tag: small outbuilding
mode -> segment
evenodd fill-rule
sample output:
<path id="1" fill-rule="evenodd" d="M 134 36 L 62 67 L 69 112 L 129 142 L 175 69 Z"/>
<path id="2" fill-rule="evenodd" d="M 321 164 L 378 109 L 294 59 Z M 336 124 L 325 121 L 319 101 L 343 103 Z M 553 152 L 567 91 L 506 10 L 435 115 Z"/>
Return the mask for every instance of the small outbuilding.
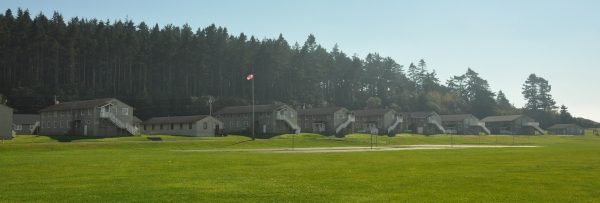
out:
<path id="1" fill-rule="evenodd" d="M 37 134 L 38 130 L 39 130 L 40 120 L 40 115 L 34 114 L 13 114 L 13 120 L 14 128 L 13 128 L 17 135 L 30 135 Z"/>
<path id="2" fill-rule="evenodd" d="M 582 127 L 576 124 L 556 124 L 546 129 L 547 130 L 549 135 L 583 135 L 585 129 Z"/>
<path id="3" fill-rule="evenodd" d="M 155 117 L 150 119 L 146 121 L 141 124 L 141 132 L 145 134 L 157 134 L 176 135 L 199 136 L 213 136 L 222 134 L 224 127 L 223 122 L 209 115 L 197 115 L 195 116 L 187 116 L 165 117 Z"/>

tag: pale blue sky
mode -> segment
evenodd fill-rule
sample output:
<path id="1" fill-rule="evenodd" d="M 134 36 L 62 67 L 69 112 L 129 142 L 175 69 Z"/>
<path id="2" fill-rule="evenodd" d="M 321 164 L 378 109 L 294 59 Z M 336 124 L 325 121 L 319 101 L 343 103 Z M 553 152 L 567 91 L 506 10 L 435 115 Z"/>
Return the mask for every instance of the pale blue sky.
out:
<path id="1" fill-rule="evenodd" d="M 390 56 L 406 68 L 411 63 L 424 59 L 429 69 L 435 69 L 442 82 L 454 75 L 461 75 L 470 67 L 488 81 L 493 91 L 503 90 L 510 101 L 520 108 L 526 103 L 521 93 L 522 85 L 531 72 L 544 78 L 552 85 L 551 93 L 559 105 L 565 104 L 574 116 L 600 121 L 600 109 L 597 104 L 600 99 L 600 80 L 600 23 L 600 1 L 556 1 L 552 0 L 534 1 L 452 1 L 448 0 L 434 1 L 403 1 L 399 0 L 381 1 L 291 1 L 281 0 L 265 1 L 261 0 L 251 1 L 127 1 L 105 0 L 101 1 L 61 0 L 45 1 L 19 0 L 0 2 L 2 12 L 9 8 L 15 13 L 17 8 L 28 9 L 33 17 L 41 11 L 50 19 L 53 11 L 61 12 L 66 21 L 75 16 L 102 20 L 131 19 L 136 23 L 143 21 L 152 25 L 158 23 L 160 27 L 169 24 L 180 26 L 187 23 L 195 30 L 206 27 L 212 23 L 218 26 L 227 27 L 230 34 L 238 35 L 242 32 L 260 38 L 276 38 L 281 32 L 291 45 L 297 42 L 302 45 L 310 33 L 314 34 L 318 42 L 329 51 L 337 43 L 340 49 L 349 55 L 358 54 L 362 59 L 369 53 L 377 52 L 383 56 Z"/>

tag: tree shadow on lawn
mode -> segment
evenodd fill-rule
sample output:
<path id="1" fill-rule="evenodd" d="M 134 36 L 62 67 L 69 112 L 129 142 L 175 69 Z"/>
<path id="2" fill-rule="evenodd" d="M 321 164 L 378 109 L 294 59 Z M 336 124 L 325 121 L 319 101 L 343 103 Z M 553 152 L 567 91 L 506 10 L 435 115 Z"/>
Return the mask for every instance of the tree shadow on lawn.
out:
<path id="1" fill-rule="evenodd" d="M 270 133 L 255 133 L 255 138 L 258 139 L 270 139 L 277 136 L 281 135 L 282 134 Z M 250 138 L 252 138 L 252 137 L 251 133 L 240 133 L 236 135 L 238 135 Z"/>
<path id="2" fill-rule="evenodd" d="M 108 137 L 89 137 L 73 135 L 52 135 L 47 137 L 53 140 L 57 140 L 59 142 L 70 142 L 78 140 L 97 140 L 106 138 Z"/>

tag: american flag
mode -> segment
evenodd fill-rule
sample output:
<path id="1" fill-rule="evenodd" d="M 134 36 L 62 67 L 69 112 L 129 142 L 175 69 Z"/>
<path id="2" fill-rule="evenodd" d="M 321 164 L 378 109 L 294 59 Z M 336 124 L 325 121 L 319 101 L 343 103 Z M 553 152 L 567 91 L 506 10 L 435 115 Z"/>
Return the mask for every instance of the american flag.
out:
<path id="1" fill-rule="evenodd" d="M 248 80 L 252 80 L 253 78 L 253 73 L 249 74 L 246 78 Z"/>

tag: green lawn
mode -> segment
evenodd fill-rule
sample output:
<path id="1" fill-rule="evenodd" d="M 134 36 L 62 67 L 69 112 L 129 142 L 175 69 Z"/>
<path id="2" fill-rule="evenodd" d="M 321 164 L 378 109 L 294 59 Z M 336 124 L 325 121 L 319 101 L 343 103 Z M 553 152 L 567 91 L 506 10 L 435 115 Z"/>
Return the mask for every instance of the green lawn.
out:
<path id="1" fill-rule="evenodd" d="M 286 153 L 226 151 L 232 149 L 285 148 L 288 152 L 292 146 L 292 135 L 281 135 L 253 141 L 243 136 L 214 137 L 204 138 L 160 135 L 162 142 L 149 141 L 145 135 L 132 137 L 84 139 L 66 136 L 19 136 L 0 145 L 0 202 L 600 202 L 600 136 L 454 136 L 442 135 L 425 136 L 404 134 L 393 137 L 381 136 L 373 137 L 373 146 L 403 148 L 407 145 L 427 144 L 450 145 L 478 145 L 541 146 L 533 148 L 483 148 L 387 151 L 376 150 L 363 152 Z M 341 138 L 311 134 L 294 135 L 294 148 L 323 147 L 370 147 L 370 135 L 354 134 Z M 207 152 L 182 150 L 215 150 L 224 150 Z"/>

